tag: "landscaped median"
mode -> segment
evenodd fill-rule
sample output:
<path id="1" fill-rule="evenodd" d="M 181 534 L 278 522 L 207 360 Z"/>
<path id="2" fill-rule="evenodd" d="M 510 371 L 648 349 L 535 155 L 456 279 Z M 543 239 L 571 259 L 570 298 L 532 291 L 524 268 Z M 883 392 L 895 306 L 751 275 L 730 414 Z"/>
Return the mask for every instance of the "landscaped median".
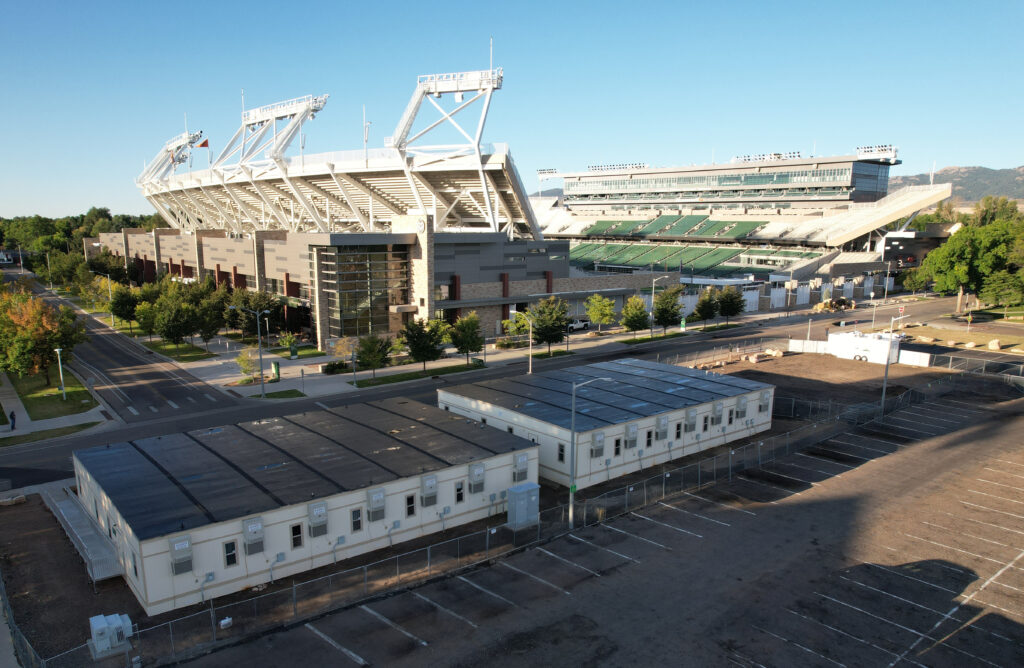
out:
<path id="1" fill-rule="evenodd" d="M 189 343 L 185 343 L 178 345 L 161 340 L 155 341 L 142 341 L 143 345 L 152 351 L 173 359 L 178 362 L 185 363 L 194 362 L 216 357 L 216 355 Z"/>
<path id="2" fill-rule="evenodd" d="M 468 364 L 463 363 L 444 367 L 418 371 L 383 375 L 375 378 L 359 379 L 355 383 L 349 380 L 349 384 L 353 384 L 359 388 L 369 387 L 426 378 L 487 368 L 482 362 L 477 361 Z"/>

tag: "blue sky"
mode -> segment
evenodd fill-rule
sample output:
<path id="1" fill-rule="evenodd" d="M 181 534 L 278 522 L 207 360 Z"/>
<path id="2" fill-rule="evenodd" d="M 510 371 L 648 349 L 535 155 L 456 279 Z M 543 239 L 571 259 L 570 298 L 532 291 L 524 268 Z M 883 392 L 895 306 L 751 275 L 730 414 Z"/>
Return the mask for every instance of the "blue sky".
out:
<path id="1" fill-rule="evenodd" d="M 239 123 L 242 87 L 249 107 L 307 94 L 331 94 L 326 109 L 306 127 L 306 153 L 361 148 L 361 106 L 372 122 L 370 146 L 382 146 L 403 111 L 418 74 L 487 68 L 489 38 L 494 37 L 494 64 L 505 68 L 504 86 L 493 102 L 484 139 L 509 143 L 527 188 L 536 190 L 536 168 L 580 169 L 594 163 L 641 162 L 662 166 L 725 161 L 737 154 L 795 150 L 822 155 L 847 154 L 860 144 L 896 143 L 905 164 L 893 172 L 910 174 L 951 165 L 1014 167 L 1024 164 L 1020 31 L 1024 2 L 815 2 L 363 3 L 267 3 L 253 2 L 8 2 L 0 31 L 0 93 L 9 130 L 0 161 L 0 216 L 76 214 L 96 205 L 124 213 L 152 213 L 133 180 L 166 139 L 182 131 L 186 112 L 191 129 L 204 129 L 215 151 L 224 146 Z M 206 158 L 197 153 L 195 167 L 205 167 Z"/>

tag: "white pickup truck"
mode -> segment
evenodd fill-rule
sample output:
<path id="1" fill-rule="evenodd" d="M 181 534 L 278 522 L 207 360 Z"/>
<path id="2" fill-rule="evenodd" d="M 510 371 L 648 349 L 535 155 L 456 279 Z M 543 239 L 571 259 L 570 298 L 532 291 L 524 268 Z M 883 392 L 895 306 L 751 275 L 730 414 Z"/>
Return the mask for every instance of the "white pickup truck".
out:
<path id="1" fill-rule="evenodd" d="M 567 326 L 567 330 L 571 332 L 582 330 L 589 330 L 589 321 L 577 319 L 573 319 L 568 322 Z"/>

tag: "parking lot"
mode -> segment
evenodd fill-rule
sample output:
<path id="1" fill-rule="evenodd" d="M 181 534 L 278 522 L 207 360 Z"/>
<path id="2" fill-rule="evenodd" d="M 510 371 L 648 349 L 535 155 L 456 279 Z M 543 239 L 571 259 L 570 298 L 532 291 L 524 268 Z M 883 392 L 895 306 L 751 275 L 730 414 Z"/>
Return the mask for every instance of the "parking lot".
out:
<path id="1" fill-rule="evenodd" d="M 1019 445 L 1020 401 L 1002 406 L 967 396 L 909 407 L 871 425 L 855 427 L 812 448 L 695 493 L 686 493 L 469 571 L 338 612 L 196 660 L 198 666 L 259 661 L 261 665 L 327 664 L 388 665 L 515 665 L 558 662 L 584 665 L 671 662 L 683 665 L 1024 665 L 1024 454 Z"/>

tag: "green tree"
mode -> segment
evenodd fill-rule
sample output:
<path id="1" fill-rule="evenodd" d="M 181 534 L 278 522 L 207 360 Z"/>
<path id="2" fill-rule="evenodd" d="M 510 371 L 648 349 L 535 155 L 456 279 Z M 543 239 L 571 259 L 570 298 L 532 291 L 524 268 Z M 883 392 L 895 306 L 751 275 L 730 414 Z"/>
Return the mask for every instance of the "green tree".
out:
<path id="1" fill-rule="evenodd" d="M 128 322 L 130 331 L 133 336 L 132 323 L 134 319 L 137 304 L 135 292 L 119 284 L 113 292 L 112 300 L 110 305 L 111 313 L 116 317 Z"/>
<path id="2" fill-rule="evenodd" d="M 933 280 L 936 291 L 943 292 L 958 292 L 956 312 L 962 312 L 964 290 L 975 292 L 980 286 L 983 278 L 978 265 L 979 256 L 977 238 L 977 227 L 964 227 L 951 236 L 946 242 L 926 255 L 920 268 L 923 278 Z"/>
<path id="3" fill-rule="evenodd" d="M 84 324 L 78 321 L 73 311 L 66 307 L 55 308 L 42 299 L 32 297 L 26 292 L 9 292 L 4 288 L 0 293 L 0 369 L 23 376 L 28 374 L 45 373 L 47 385 L 51 383 L 49 372 L 57 357 L 55 349 L 62 348 L 62 362 L 71 361 L 74 347 L 87 339 Z"/>
<path id="4" fill-rule="evenodd" d="M 978 297 L 989 304 L 1004 306 L 1004 318 L 1007 306 L 1024 303 L 1024 279 L 1018 274 L 1003 270 L 987 277 Z"/>
<path id="5" fill-rule="evenodd" d="M 568 304 L 563 300 L 553 296 L 539 301 L 528 309 L 528 313 L 533 323 L 533 342 L 539 345 L 547 344 L 549 356 L 552 344 L 562 342 L 566 335 Z"/>
<path id="6" fill-rule="evenodd" d="M 241 351 L 235 360 L 241 374 L 245 377 L 251 379 L 254 375 L 256 371 L 256 354 L 252 348 L 246 348 Z"/>
<path id="7" fill-rule="evenodd" d="M 157 312 L 155 326 L 157 331 L 164 340 L 175 344 L 176 348 L 183 342 L 185 338 L 190 336 L 197 330 L 197 314 L 194 306 L 177 298 L 169 296 L 164 296 L 159 299 L 155 305 Z"/>
<path id="8" fill-rule="evenodd" d="M 611 324 L 614 320 L 614 301 L 611 299 L 598 294 L 593 294 L 585 301 L 585 309 L 589 319 L 598 326 L 598 332 L 600 333 L 602 325 Z"/>
<path id="9" fill-rule="evenodd" d="M 650 320 L 644 300 L 637 296 L 632 296 L 626 302 L 623 307 L 620 318 L 620 323 L 627 331 L 634 332 L 650 328 Z"/>
<path id="10" fill-rule="evenodd" d="M 466 365 L 470 363 L 469 358 L 470 354 L 482 351 L 485 342 L 480 330 L 480 322 L 477 312 L 473 311 L 459 318 L 449 332 L 449 339 L 458 352 L 466 356 Z"/>
<path id="11" fill-rule="evenodd" d="M 717 315 L 719 308 L 718 300 L 715 291 L 709 289 L 704 291 L 699 298 L 694 311 L 698 318 L 704 322 L 705 329 L 707 320 L 712 319 Z"/>
<path id="12" fill-rule="evenodd" d="M 410 359 L 423 364 L 423 371 L 426 372 L 426 363 L 439 359 L 443 356 L 443 345 L 449 325 L 442 320 L 433 320 L 413 319 L 406 324 L 401 331 L 400 335 L 408 349 Z"/>
<path id="13" fill-rule="evenodd" d="M 392 343 L 389 337 L 382 337 L 375 334 L 371 334 L 358 338 L 358 345 L 356 353 L 356 357 L 359 367 L 363 369 L 371 369 L 373 379 L 377 369 L 386 366 Z"/>
<path id="14" fill-rule="evenodd" d="M 663 336 L 667 331 L 667 327 L 672 326 L 678 326 L 682 320 L 681 305 L 679 302 L 679 296 L 683 288 L 680 286 L 674 286 L 665 290 L 654 297 L 652 309 L 654 324 L 663 328 Z"/>
<path id="15" fill-rule="evenodd" d="M 718 296 L 718 308 L 719 314 L 726 318 L 727 325 L 730 318 L 742 314 L 746 307 L 746 303 L 741 292 L 734 286 L 727 286 L 721 290 Z"/>
<path id="16" fill-rule="evenodd" d="M 1016 201 L 1010 200 L 1006 197 L 985 196 L 975 204 L 974 212 L 970 219 L 972 225 L 980 227 L 988 225 L 996 221 L 1001 220 L 1010 222 L 1019 219 L 1019 214 Z"/>
<path id="17" fill-rule="evenodd" d="M 530 329 L 530 325 L 526 316 L 522 313 L 516 312 L 512 319 L 501 320 L 502 329 L 507 336 L 520 336 L 528 333 Z"/>
<path id="18" fill-rule="evenodd" d="M 135 312 L 135 318 L 139 325 L 141 330 L 152 340 L 152 334 L 158 330 L 156 325 L 158 312 L 157 308 L 154 304 L 144 301 L 142 301 L 137 304 Z"/>
<path id="19" fill-rule="evenodd" d="M 913 268 L 902 273 L 898 279 L 904 290 L 911 290 L 913 293 L 926 287 L 928 282 L 925 275 L 921 272 L 919 268 Z"/>
<path id="20" fill-rule="evenodd" d="M 196 330 L 205 345 L 207 352 L 209 352 L 209 341 L 216 336 L 225 323 L 223 305 L 212 295 L 202 301 L 196 309 Z"/>

